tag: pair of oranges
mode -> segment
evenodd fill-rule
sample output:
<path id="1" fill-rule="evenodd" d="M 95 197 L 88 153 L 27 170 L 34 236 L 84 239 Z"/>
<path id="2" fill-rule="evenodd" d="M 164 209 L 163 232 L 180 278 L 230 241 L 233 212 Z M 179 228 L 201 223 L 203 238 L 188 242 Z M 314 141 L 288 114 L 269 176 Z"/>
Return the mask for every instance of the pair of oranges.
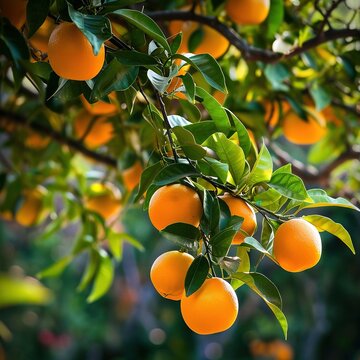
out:
<path id="1" fill-rule="evenodd" d="M 170 251 L 161 255 L 154 261 L 150 273 L 151 282 L 160 295 L 168 299 L 181 301 L 181 313 L 184 320 L 191 330 L 199 334 L 211 334 L 224 331 L 231 327 L 236 319 L 238 311 L 238 300 L 235 292 L 228 282 L 223 279 L 215 277 L 207 278 L 200 288 L 189 296 L 185 296 L 185 281 L 186 275 L 194 259 L 192 255 L 177 251 Z M 295 272 L 306 270 L 316 265 L 320 259 L 322 250 L 321 239 L 318 231 L 313 225 L 300 218 L 293 218 L 281 224 L 275 234 L 273 246 L 274 257 L 281 267 L 288 271 Z M 198 227 L 203 213 L 202 203 L 196 191 L 182 184 L 175 184 L 162 187 L 156 191 L 149 201 L 149 218 L 156 229 L 161 230 L 174 223 L 185 223 Z M 225 193 L 221 198 L 228 206 L 231 214 L 243 217 L 244 221 L 240 230 L 234 237 L 232 244 L 240 244 L 244 241 L 245 233 L 252 235 L 256 228 L 256 219 L 254 210 L 244 201 Z"/>

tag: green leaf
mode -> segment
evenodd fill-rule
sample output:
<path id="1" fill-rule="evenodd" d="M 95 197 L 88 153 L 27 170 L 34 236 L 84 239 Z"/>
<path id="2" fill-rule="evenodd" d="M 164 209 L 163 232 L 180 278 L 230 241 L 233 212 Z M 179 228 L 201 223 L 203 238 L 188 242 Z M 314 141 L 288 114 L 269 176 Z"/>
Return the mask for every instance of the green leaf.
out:
<path id="1" fill-rule="evenodd" d="M 233 114 L 230 110 L 226 109 L 227 113 L 229 114 L 231 118 L 234 123 L 236 131 L 238 136 L 240 146 L 243 150 L 246 157 L 249 153 L 251 148 L 251 143 L 250 139 L 249 134 L 246 128 L 234 113 Z"/>
<path id="2" fill-rule="evenodd" d="M 220 213 L 219 201 L 217 196 L 209 191 L 204 190 L 203 203 L 203 218 L 201 222 L 201 226 L 205 233 L 211 236 L 212 234 L 217 233 L 219 229 Z"/>
<path id="3" fill-rule="evenodd" d="M 214 88 L 222 92 L 227 92 L 224 74 L 220 66 L 214 58 L 209 54 L 199 54 L 197 55 L 193 55 L 189 56 L 189 54 L 187 59 L 182 58 L 193 66 L 196 70 L 200 72 L 207 82 Z M 186 60 L 190 58 L 190 61 Z"/>
<path id="4" fill-rule="evenodd" d="M 49 267 L 43 270 L 36 275 L 39 279 L 47 277 L 56 277 L 60 275 L 71 262 L 75 256 L 71 255 L 67 255 Z"/>
<path id="5" fill-rule="evenodd" d="M 137 194 L 133 202 L 137 202 L 146 191 L 153 182 L 154 179 L 162 168 L 163 167 L 161 163 L 162 162 L 158 162 L 154 164 L 145 168 L 141 175 L 139 189 Z"/>
<path id="6" fill-rule="evenodd" d="M 142 252 L 145 250 L 144 246 L 136 239 L 132 236 L 126 233 L 118 233 L 117 236 L 118 236 L 124 241 L 128 243 L 134 247 L 138 250 Z"/>
<path id="7" fill-rule="evenodd" d="M 196 52 L 197 47 L 200 45 L 204 38 L 204 31 L 202 26 L 199 26 L 196 30 L 192 32 L 188 40 L 188 48 L 190 53 L 192 53 Z"/>
<path id="8" fill-rule="evenodd" d="M 27 4 L 26 13 L 27 23 L 29 31 L 28 32 L 28 38 L 30 38 L 39 28 L 45 20 L 49 12 L 50 0 L 29 0 Z"/>
<path id="9" fill-rule="evenodd" d="M 201 144 L 210 136 L 218 131 L 217 127 L 213 121 L 203 121 L 196 123 L 185 126 L 186 129 L 191 131 L 193 134 L 197 143 Z"/>
<path id="10" fill-rule="evenodd" d="M 68 7 L 69 15 L 71 19 L 75 24 L 83 33 L 87 38 L 92 45 L 94 54 L 98 55 L 99 52 L 102 45 L 106 40 L 110 39 L 112 35 L 111 30 L 111 25 L 110 20 L 106 17 L 99 15 L 92 15 L 84 14 L 78 11 L 77 12 L 69 2 Z"/>
<path id="11" fill-rule="evenodd" d="M 117 233 L 111 230 L 110 231 L 107 237 L 107 239 L 109 244 L 109 248 L 114 257 L 117 261 L 121 261 L 122 257 L 123 247 L 123 238 L 122 234 Z"/>
<path id="12" fill-rule="evenodd" d="M 304 219 L 312 224 L 320 231 L 326 231 L 333 235 L 337 237 L 351 250 L 353 254 L 355 254 L 355 250 L 353 245 L 352 240 L 347 230 L 340 224 L 335 222 L 331 219 L 327 217 L 319 215 L 309 215 L 307 216 L 303 216 L 303 220 Z"/>
<path id="13" fill-rule="evenodd" d="M 173 128 L 177 126 L 184 127 L 191 124 L 187 119 L 181 116 L 177 115 L 168 115 L 168 120 L 171 127 Z"/>
<path id="14" fill-rule="evenodd" d="M 267 182 L 271 180 L 273 168 L 272 157 L 264 143 L 263 144 L 257 159 L 249 175 L 248 175 L 246 183 L 250 188 L 255 185 L 261 182 Z"/>
<path id="15" fill-rule="evenodd" d="M 206 154 L 206 150 L 195 142 L 195 139 L 191 132 L 180 126 L 175 126 L 177 127 L 172 128 L 172 130 L 176 137 L 179 144 L 187 157 L 194 160 L 199 160 L 203 158 Z"/>
<path id="16" fill-rule="evenodd" d="M 278 31 L 279 27 L 283 24 L 284 14 L 284 1 L 282 0 L 271 0 L 270 10 L 266 20 L 265 22 L 266 30 L 266 35 L 268 39 L 272 39 Z"/>
<path id="17" fill-rule="evenodd" d="M 175 224 L 171 224 L 161 231 L 161 234 L 166 238 L 190 250 L 196 250 L 198 246 L 198 242 L 201 236 L 199 229 L 189 224 L 181 223 L 177 223 Z"/>
<path id="18" fill-rule="evenodd" d="M 227 135 L 231 128 L 231 123 L 230 125 L 229 119 L 225 110 L 217 100 L 207 92 L 203 89 L 199 87 L 196 87 L 196 91 L 197 95 L 201 97 L 202 99 L 201 103 L 206 109 L 214 122 L 217 129 Z"/>
<path id="19" fill-rule="evenodd" d="M 192 76 L 188 73 L 186 73 L 182 78 L 183 84 L 185 88 L 185 94 L 187 98 L 190 102 L 194 103 L 195 99 L 195 85 Z"/>
<path id="20" fill-rule="evenodd" d="M 310 93 L 315 103 L 317 111 L 321 111 L 331 103 L 331 97 L 329 93 L 322 87 L 317 83 L 314 83 L 310 88 Z"/>
<path id="21" fill-rule="evenodd" d="M 308 194 L 313 201 L 312 203 L 308 202 L 304 202 L 300 204 L 299 209 L 294 213 L 296 214 L 300 211 L 304 209 L 322 207 L 343 207 L 355 210 L 360 212 L 360 209 L 347 200 L 343 198 L 339 197 L 337 198 L 333 198 L 327 195 L 325 191 L 321 189 L 309 189 Z"/>
<path id="22" fill-rule="evenodd" d="M 99 265 L 99 261 L 100 257 L 98 252 L 92 249 L 91 249 L 89 258 L 86 269 L 83 274 L 82 278 L 77 288 L 77 291 L 83 291 L 89 285 L 91 281 L 94 277 Z"/>
<path id="23" fill-rule="evenodd" d="M 127 6 L 135 4 L 141 2 L 143 2 L 143 0 L 107 0 L 102 4 L 101 5 L 101 9 L 100 14 L 104 14 L 111 13 L 119 9 L 121 9 Z"/>
<path id="24" fill-rule="evenodd" d="M 96 79 L 90 98 L 90 102 L 95 102 L 103 98 L 107 95 L 113 91 L 123 91 L 129 88 L 135 81 L 138 75 L 139 68 L 134 66 L 130 67 L 120 64 L 115 58 L 100 74 Z"/>
<path id="25" fill-rule="evenodd" d="M 187 164 L 177 163 L 175 164 L 171 164 L 163 168 L 157 175 L 154 180 L 154 184 L 158 186 L 163 186 L 177 181 L 186 177 L 196 177 L 200 175 L 198 171 L 192 166 Z"/>
<path id="26" fill-rule="evenodd" d="M 118 62 L 124 65 L 131 66 L 144 66 L 146 67 L 152 65 L 157 65 L 158 63 L 156 59 L 152 56 L 139 52 L 135 50 L 120 50 L 116 51 L 111 54 L 118 60 Z"/>
<path id="27" fill-rule="evenodd" d="M 300 200 L 304 200 L 308 197 L 306 189 L 303 182 L 301 178 L 293 174 L 289 173 L 278 173 L 272 175 L 270 182 L 269 181 L 268 185 L 278 191 L 282 195 L 292 199 Z"/>
<path id="28" fill-rule="evenodd" d="M 227 138 L 224 134 L 220 133 L 216 133 L 207 139 L 204 145 L 215 151 L 219 157 L 221 161 L 229 165 L 229 170 L 233 178 L 236 185 L 240 184 L 244 172 L 245 166 L 245 156 L 243 150 L 239 146 L 235 144 Z"/>
<path id="29" fill-rule="evenodd" d="M 12 306 L 23 305 L 46 305 L 52 300 L 53 296 L 52 292 L 35 279 L 28 277 L 22 278 L 12 277 L 6 274 L 0 274 L 0 308 Z"/>
<path id="30" fill-rule="evenodd" d="M 271 84 L 274 90 L 286 91 L 287 93 L 288 89 L 288 86 L 284 84 L 285 80 L 288 80 L 290 76 L 290 72 L 289 71 L 285 66 L 285 65 L 279 63 L 277 64 L 270 64 L 266 65 L 265 70 L 265 75 L 268 80 Z"/>
<path id="31" fill-rule="evenodd" d="M 271 254 L 254 238 L 252 237 L 246 237 L 244 241 L 241 245 L 241 246 L 250 248 L 258 251 L 272 258 Z"/>
<path id="32" fill-rule="evenodd" d="M 243 282 L 262 298 L 272 311 L 277 319 L 281 327 L 286 340 L 287 334 L 288 326 L 286 318 L 281 309 L 282 305 L 282 300 L 279 292 L 277 288 L 272 281 L 263 275 L 259 273 L 254 272 L 246 273 L 239 273 L 233 274 L 232 277 L 239 280 Z"/>
<path id="33" fill-rule="evenodd" d="M 212 255 L 216 257 L 222 257 L 226 256 L 231 245 L 231 243 L 237 231 L 231 228 L 226 228 L 215 235 L 210 239 L 210 243 L 212 247 Z"/>
<path id="34" fill-rule="evenodd" d="M 240 261 L 239 265 L 235 272 L 248 272 L 250 271 L 250 264 L 249 249 L 245 247 L 239 246 L 238 245 L 236 254 Z M 234 278 L 231 279 L 231 284 L 234 289 L 235 290 L 244 285 L 244 282 L 238 279 Z"/>
<path id="35" fill-rule="evenodd" d="M 102 250 L 99 252 L 100 256 L 100 262 L 97 273 L 95 277 L 94 284 L 91 292 L 87 299 L 87 303 L 91 303 L 97 300 L 107 293 L 107 292 L 111 286 L 113 280 L 114 274 L 114 269 L 113 262 L 105 251 Z"/>
<path id="36" fill-rule="evenodd" d="M 180 99 L 178 100 L 184 114 L 190 122 L 191 123 L 195 123 L 201 120 L 201 115 L 200 111 L 196 105 L 186 100 Z"/>
<path id="37" fill-rule="evenodd" d="M 185 289 L 187 297 L 191 295 L 197 291 L 202 285 L 206 279 L 209 272 L 210 266 L 208 260 L 204 255 L 200 254 L 194 260 L 190 266 L 187 272 L 185 280 Z"/>
<path id="38" fill-rule="evenodd" d="M 278 191 L 272 188 L 269 188 L 269 189 L 260 193 L 256 194 L 254 198 L 255 204 L 266 208 L 270 205 L 272 205 L 276 202 L 280 200 L 282 196 Z"/>
<path id="39" fill-rule="evenodd" d="M 158 25 L 149 17 L 143 13 L 135 10 L 125 9 L 121 9 L 113 12 L 121 17 L 126 21 L 130 23 L 141 30 L 149 36 L 150 38 L 155 40 L 167 50 L 171 55 L 171 49 L 164 34 Z"/>
<path id="40" fill-rule="evenodd" d="M 220 181 L 224 184 L 226 183 L 228 177 L 229 165 L 214 159 L 210 157 L 205 157 L 203 161 L 198 161 L 198 166 L 201 172 L 205 175 L 210 176 L 214 176 L 218 177 Z"/>

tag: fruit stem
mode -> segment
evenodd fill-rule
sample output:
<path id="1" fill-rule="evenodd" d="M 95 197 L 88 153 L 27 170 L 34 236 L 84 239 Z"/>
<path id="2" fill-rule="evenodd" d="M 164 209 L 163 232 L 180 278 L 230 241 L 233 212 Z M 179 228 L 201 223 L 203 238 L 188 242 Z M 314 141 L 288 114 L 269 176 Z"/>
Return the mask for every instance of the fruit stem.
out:
<path id="1" fill-rule="evenodd" d="M 171 126 L 169 122 L 165 106 L 164 102 L 162 97 L 158 91 L 155 91 L 160 107 L 160 108 L 163 118 L 166 130 L 167 138 L 168 136 L 169 141 L 172 151 L 175 162 L 178 163 L 179 159 L 176 151 L 175 148 L 171 133 Z"/>
<path id="2" fill-rule="evenodd" d="M 208 259 L 211 271 L 213 277 L 216 277 L 216 275 L 211 258 L 210 253 L 209 240 L 208 238 L 201 228 L 200 229 L 203 238 L 203 242 L 205 247 L 205 252 Z"/>

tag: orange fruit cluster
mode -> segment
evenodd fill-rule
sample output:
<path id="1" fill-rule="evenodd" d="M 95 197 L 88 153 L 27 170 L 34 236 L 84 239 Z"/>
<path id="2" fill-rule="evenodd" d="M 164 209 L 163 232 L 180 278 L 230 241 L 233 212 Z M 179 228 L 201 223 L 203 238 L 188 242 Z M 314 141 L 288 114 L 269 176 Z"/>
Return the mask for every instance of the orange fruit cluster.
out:
<path id="1" fill-rule="evenodd" d="M 169 251 L 159 256 L 154 262 L 151 269 L 150 274 L 151 281 L 158 293 L 165 298 L 173 300 L 180 300 L 182 316 L 185 322 L 191 330 L 199 334 L 212 334 L 224 331 L 231 327 L 235 321 L 238 313 L 238 300 L 235 292 L 229 283 L 220 278 L 208 278 L 196 292 L 189 296 L 185 295 L 185 280 L 187 272 L 194 259 L 191 255 L 177 251 Z"/>

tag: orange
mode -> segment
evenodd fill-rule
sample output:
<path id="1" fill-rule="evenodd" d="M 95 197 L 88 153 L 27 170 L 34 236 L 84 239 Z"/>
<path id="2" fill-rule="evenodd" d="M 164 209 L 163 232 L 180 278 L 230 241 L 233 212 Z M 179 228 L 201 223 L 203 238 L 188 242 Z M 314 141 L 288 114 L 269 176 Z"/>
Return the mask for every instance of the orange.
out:
<path id="1" fill-rule="evenodd" d="M 228 40 L 222 35 L 215 30 L 208 26 L 199 24 L 195 22 L 189 21 L 180 21 L 176 20 L 170 22 L 168 27 L 169 31 L 172 36 L 182 32 L 183 36 L 182 38 L 182 42 L 178 50 L 178 53 L 187 53 L 192 52 L 196 54 L 200 54 L 207 53 L 211 55 L 215 58 L 219 58 L 227 51 L 230 44 Z M 196 49 L 189 50 L 189 41 L 192 35 L 196 31 L 202 31 L 202 36 L 200 44 L 197 45 Z M 187 10 L 187 8 L 183 8 L 183 10 Z"/>
<path id="2" fill-rule="evenodd" d="M 36 32 L 29 40 L 30 45 L 34 48 L 41 51 L 43 53 L 47 53 L 48 51 L 48 44 L 50 36 L 52 32 L 56 26 L 54 22 L 51 18 L 47 18 L 44 22 Z"/>
<path id="3" fill-rule="evenodd" d="M 238 302 L 236 294 L 231 285 L 221 278 L 215 278 L 206 279 L 202 286 L 194 293 L 188 297 L 184 295 L 181 300 L 181 313 L 185 322 L 191 330 L 199 334 L 204 335 L 218 333 L 226 330 L 232 326 L 236 319 L 238 312 Z"/>
<path id="4" fill-rule="evenodd" d="M 0 0 L 0 16 L 7 18 L 13 26 L 20 30 L 22 28 L 26 21 L 26 12 L 27 0 Z"/>
<path id="5" fill-rule="evenodd" d="M 229 208 L 230 212 L 232 216 L 238 216 L 244 218 L 243 222 L 240 229 L 248 234 L 248 236 L 252 236 L 254 234 L 257 225 L 255 212 L 254 212 L 253 208 L 249 206 L 246 202 L 241 199 L 233 197 L 229 194 L 225 194 L 218 197 L 226 203 Z M 239 231 L 233 239 L 232 244 L 235 245 L 241 244 L 245 240 L 246 235 Z"/>
<path id="6" fill-rule="evenodd" d="M 143 169 L 143 167 L 140 161 L 136 161 L 132 166 L 122 171 L 122 175 L 124 183 L 125 186 L 128 191 L 132 191 L 135 187 L 137 187 L 140 181 L 141 176 Z"/>
<path id="7" fill-rule="evenodd" d="M 96 183 L 91 184 L 89 194 L 85 201 L 85 207 L 90 210 L 94 211 L 101 215 L 105 220 L 112 218 L 117 215 L 118 215 L 121 209 L 121 194 L 118 188 L 116 188 L 113 184 L 109 183 L 100 183 L 96 182 Z"/>
<path id="8" fill-rule="evenodd" d="M 154 262 L 151 268 L 150 275 L 152 284 L 160 295 L 168 299 L 175 300 L 180 300 L 185 290 L 185 277 L 190 266 L 194 259 L 194 257 L 187 253 L 176 251 L 169 251 L 159 256 Z"/>
<path id="9" fill-rule="evenodd" d="M 33 189 L 28 189 L 24 190 L 23 195 L 23 201 L 19 208 L 16 212 L 15 216 L 15 220 L 21 225 L 26 227 L 31 226 L 37 223 L 41 217 L 41 215 L 43 208 L 43 199 L 46 192 L 45 188 L 41 187 L 42 186 L 38 186 Z"/>
<path id="10" fill-rule="evenodd" d="M 74 123 L 74 130 L 77 137 L 83 140 L 86 146 L 90 148 L 95 148 L 106 144 L 113 138 L 114 134 L 114 128 L 112 123 L 105 117 L 101 117 L 94 119 L 94 117 L 87 112 L 82 110 L 78 115 Z M 83 138 L 86 133 L 85 139 Z"/>
<path id="11" fill-rule="evenodd" d="M 79 30 L 75 24 L 67 22 L 63 22 L 54 29 L 50 36 L 48 46 L 48 56 L 50 64 L 54 72 L 59 76 L 66 79 L 83 81 L 93 79 L 101 70 L 105 60 L 105 52 L 104 45 L 101 46 L 98 55 L 94 55 L 92 47 L 90 43 L 83 33 Z"/>
<path id="12" fill-rule="evenodd" d="M 278 101 L 274 101 L 273 103 L 266 101 L 263 105 L 265 110 L 265 114 L 264 115 L 265 120 L 270 126 L 271 127 L 275 127 L 277 124 L 279 120 L 280 112 L 280 106 Z M 288 102 L 284 101 L 281 101 L 281 105 L 282 115 L 284 116 L 290 109 L 291 108 Z"/>
<path id="13" fill-rule="evenodd" d="M 109 115 L 113 114 L 117 112 L 117 108 L 116 104 L 112 102 L 108 103 L 103 101 L 99 101 L 95 103 L 91 104 L 89 103 L 83 95 L 80 96 L 81 100 L 86 110 L 90 113 L 94 115 Z M 110 100 L 116 101 L 116 94 L 117 93 L 113 92 L 109 95 Z"/>
<path id="14" fill-rule="evenodd" d="M 270 7 L 270 0 L 228 0 L 225 5 L 225 9 L 230 19 L 235 23 L 241 25 L 254 25 L 262 23 L 265 20 L 269 13 Z"/>
<path id="15" fill-rule="evenodd" d="M 295 357 L 294 356 L 293 350 L 290 345 L 282 341 L 278 340 L 274 340 L 268 344 L 268 350 L 267 355 L 271 355 L 274 359 L 279 360 L 291 360 Z"/>
<path id="16" fill-rule="evenodd" d="M 273 250 L 274 256 L 282 268 L 291 272 L 299 272 L 310 268 L 316 265 L 320 259 L 322 250 L 322 245 L 319 233 L 315 226 L 305 220 L 300 218 L 296 218 L 287 221 L 281 224 L 275 234 L 273 246 Z"/>
<path id="17" fill-rule="evenodd" d="M 25 146 L 31 149 L 38 150 L 44 149 L 48 146 L 50 142 L 50 138 L 41 134 L 34 132 L 30 131 L 25 140 Z"/>
<path id="18" fill-rule="evenodd" d="M 326 133 L 326 121 L 321 113 L 317 112 L 314 108 L 309 106 L 305 106 L 304 108 L 307 112 L 309 118 L 306 120 L 301 119 L 295 112 L 289 111 L 286 115 L 283 122 L 283 133 L 286 139 L 290 142 L 300 145 L 310 145 L 316 143 L 324 137 Z"/>
<path id="19" fill-rule="evenodd" d="M 162 187 L 157 190 L 156 191 L 151 198 L 149 205 L 149 217 L 154 227 L 160 231 L 172 224 L 177 223 L 184 223 L 199 227 L 201 217 L 203 212 L 201 200 L 195 190 L 181 184 L 174 184 Z"/>

